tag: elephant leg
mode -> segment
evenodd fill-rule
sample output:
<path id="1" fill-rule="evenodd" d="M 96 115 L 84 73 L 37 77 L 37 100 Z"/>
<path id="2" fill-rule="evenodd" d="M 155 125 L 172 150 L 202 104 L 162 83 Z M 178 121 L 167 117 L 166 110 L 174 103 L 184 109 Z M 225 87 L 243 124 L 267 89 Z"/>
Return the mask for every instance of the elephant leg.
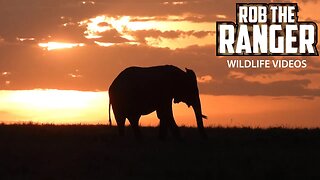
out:
<path id="1" fill-rule="evenodd" d="M 171 103 L 168 109 L 167 123 L 170 128 L 171 131 L 174 137 L 176 137 L 178 139 L 182 138 L 181 137 L 180 131 L 179 128 L 176 123 L 174 118 L 172 109 L 172 105 Z"/>
<path id="2" fill-rule="evenodd" d="M 160 126 L 159 133 L 159 137 L 161 140 L 165 140 L 167 138 L 168 130 L 168 125 L 166 121 L 166 119 L 162 118 L 160 118 Z"/>
<path id="3" fill-rule="evenodd" d="M 170 117 L 168 120 L 168 124 L 171 130 L 173 135 L 178 139 L 182 138 L 181 137 L 180 131 L 179 128 L 176 123 L 173 117 L 173 115 L 171 119 Z"/>
<path id="4" fill-rule="evenodd" d="M 125 132 L 125 122 L 126 118 L 125 117 L 118 114 L 119 113 L 114 113 L 118 128 L 119 134 L 120 136 L 124 136 Z"/>
<path id="5" fill-rule="evenodd" d="M 160 122 L 159 137 L 161 140 L 165 140 L 167 136 L 167 124 L 164 111 L 160 109 L 156 111 L 157 113 L 157 117 L 159 118 Z"/>
<path id="6" fill-rule="evenodd" d="M 157 115 L 160 120 L 160 131 L 159 133 L 160 139 L 165 139 L 167 135 L 167 129 L 169 126 L 171 130 L 173 135 L 177 138 L 179 139 L 181 138 L 179 129 L 174 119 L 172 109 L 172 105 L 171 101 L 162 105 L 165 105 L 163 106 L 157 110 Z"/>
<path id="7" fill-rule="evenodd" d="M 128 119 L 132 128 L 134 132 L 134 134 L 137 139 L 141 139 L 141 134 L 139 126 L 139 123 L 140 115 L 136 115 L 128 117 Z"/>

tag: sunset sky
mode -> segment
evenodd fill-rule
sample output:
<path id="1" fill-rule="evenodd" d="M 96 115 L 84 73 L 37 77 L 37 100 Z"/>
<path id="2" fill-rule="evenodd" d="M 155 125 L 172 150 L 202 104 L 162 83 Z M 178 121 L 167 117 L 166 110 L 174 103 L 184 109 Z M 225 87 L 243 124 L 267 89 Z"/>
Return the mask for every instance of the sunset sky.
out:
<path id="1" fill-rule="evenodd" d="M 129 66 L 151 66 L 169 64 L 192 69 L 196 72 L 204 112 L 209 118 L 204 122 L 206 126 L 241 126 L 264 127 L 276 126 L 297 127 L 320 127 L 320 57 L 285 57 L 287 59 L 307 59 L 307 69 L 227 69 L 226 57 L 216 57 L 215 52 L 215 21 L 235 21 L 235 8 L 238 1 L 198 0 L 175 1 L 161 0 L 141 0 L 137 1 L 127 0 L 110 1 L 106 0 L 81 1 L 77 0 L 0 0 L 0 123 L 16 123 L 27 122 L 65 124 L 103 124 L 107 123 L 108 88 L 113 79 L 124 69 Z M 303 0 L 298 2 L 299 10 L 299 21 L 308 20 L 320 24 L 320 12 L 316 7 L 320 7 L 320 0 Z M 183 104 L 174 104 L 174 112 L 178 125 L 196 125 L 192 109 Z M 158 121 L 154 113 L 141 119 L 141 125 L 158 125 Z M 283 57 L 241 57 L 252 59 L 275 59 Z M 288 1 L 264 1 L 262 3 L 275 2 L 290 2 Z"/>

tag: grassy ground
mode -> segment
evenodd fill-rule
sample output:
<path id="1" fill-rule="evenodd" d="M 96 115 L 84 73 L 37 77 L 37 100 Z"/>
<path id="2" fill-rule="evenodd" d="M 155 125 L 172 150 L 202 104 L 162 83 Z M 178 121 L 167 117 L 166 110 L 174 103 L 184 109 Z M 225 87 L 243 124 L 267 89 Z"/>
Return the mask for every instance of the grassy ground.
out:
<path id="1" fill-rule="evenodd" d="M 169 136 L 167 141 L 159 141 L 157 137 L 159 129 L 150 127 L 141 129 L 144 136 L 142 143 L 134 140 L 131 129 L 127 128 L 125 137 L 118 137 L 116 129 L 105 126 L 82 126 L 18 125 L 0 125 L 0 179 L 116 179 L 124 178 L 131 179 L 196 179 L 273 179 L 277 178 L 284 179 L 309 179 L 320 179 L 320 129 L 311 130 L 305 129 L 287 129 L 275 128 L 266 130 L 245 128 L 207 128 L 209 139 L 205 141 L 200 139 L 197 130 L 193 128 L 180 128 L 184 137 L 182 141 L 177 141 Z"/>

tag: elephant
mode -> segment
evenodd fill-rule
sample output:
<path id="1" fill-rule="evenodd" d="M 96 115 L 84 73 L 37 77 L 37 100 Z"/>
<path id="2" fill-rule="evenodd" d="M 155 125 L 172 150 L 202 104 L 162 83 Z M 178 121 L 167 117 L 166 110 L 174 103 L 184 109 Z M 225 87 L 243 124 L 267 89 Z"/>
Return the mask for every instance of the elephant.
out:
<path id="1" fill-rule="evenodd" d="M 170 127 L 171 132 L 175 137 L 180 138 L 180 134 L 179 129 L 174 119 L 172 108 L 172 101 L 175 103 L 183 102 L 188 105 L 188 107 L 192 106 L 195 114 L 198 129 L 202 137 L 206 138 L 207 136 L 204 129 L 203 120 L 207 118 L 202 112 L 195 72 L 186 68 L 186 72 L 172 65 L 161 65 L 163 66 L 141 67 L 129 67 L 122 71 L 113 81 L 109 88 L 109 122 L 112 127 L 110 111 L 112 107 L 120 136 L 124 135 L 125 120 L 128 119 L 137 139 L 141 137 L 139 126 L 139 120 L 142 115 L 146 115 L 156 111 L 157 116 L 160 120 L 159 135 L 160 139 L 165 139 L 167 135 L 167 128 Z"/>

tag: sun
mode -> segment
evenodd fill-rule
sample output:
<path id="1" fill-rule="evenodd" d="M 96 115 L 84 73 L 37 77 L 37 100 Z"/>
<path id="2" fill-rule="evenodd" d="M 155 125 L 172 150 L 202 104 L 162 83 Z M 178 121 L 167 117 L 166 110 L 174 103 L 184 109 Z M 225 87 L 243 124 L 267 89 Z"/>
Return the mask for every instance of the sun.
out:
<path id="1" fill-rule="evenodd" d="M 49 51 L 59 49 L 65 49 L 67 48 L 82 47 L 86 45 L 83 43 L 73 43 L 57 42 L 49 42 L 45 43 L 39 43 L 38 45 L 44 49 Z"/>

